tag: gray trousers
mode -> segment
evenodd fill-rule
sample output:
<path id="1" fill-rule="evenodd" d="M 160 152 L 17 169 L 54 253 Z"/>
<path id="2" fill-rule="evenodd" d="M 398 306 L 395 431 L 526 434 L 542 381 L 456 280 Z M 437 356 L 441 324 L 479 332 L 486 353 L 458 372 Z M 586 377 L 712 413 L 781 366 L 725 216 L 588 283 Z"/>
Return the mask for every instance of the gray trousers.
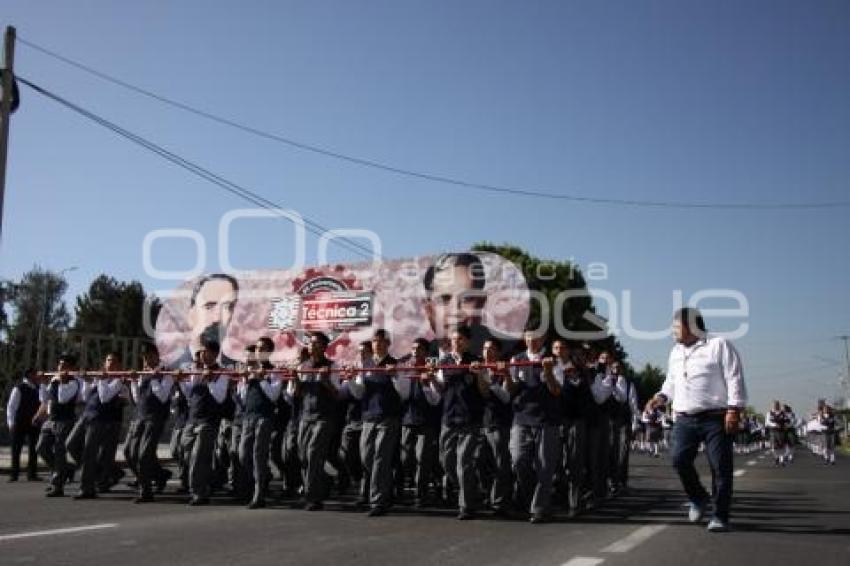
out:
<path id="1" fill-rule="evenodd" d="M 510 449 L 510 427 L 490 427 L 485 430 L 486 439 L 494 459 L 495 464 L 493 482 L 491 490 L 491 506 L 495 509 L 505 509 L 510 503 L 512 498 L 513 484 L 512 459 Z"/>
<path id="2" fill-rule="evenodd" d="M 438 476 L 439 454 L 439 438 L 440 434 L 437 428 L 429 426 L 404 426 L 402 430 L 401 449 L 401 461 L 403 469 L 406 475 L 412 475 L 414 479 L 417 499 L 422 499 L 427 497 L 430 483 Z"/>
<path id="3" fill-rule="evenodd" d="M 286 490 L 292 495 L 296 494 L 298 490 L 303 484 L 303 471 L 300 457 L 299 440 L 300 421 L 292 420 L 288 424 L 285 432 L 284 432 L 283 447 L 284 480 Z"/>
<path id="4" fill-rule="evenodd" d="M 361 498 L 369 502 L 372 507 L 387 507 L 391 504 L 393 485 L 393 468 L 395 452 L 398 445 L 401 433 L 401 426 L 398 418 L 388 418 L 378 422 L 363 421 L 360 442 L 360 451 L 362 460 L 363 472 L 361 487 Z"/>
<path id="5" fill-rule="evenodd" d="M 253 478 L 253 499 L 259 501 L 264 500 L 271 477 L 269 461 L 271 438 L 274 423 L 272 418 L 245 415 L 241 424 L 241 436 L 238 450 L 241 473 L 247 478 Z"/>
<path id="6" fill-rule="evenodd" d="M 453 486 L 458 488 L 458 504 L 460 509 L 472 511 L 477 509 L 480 503 L 474 458 L 476 446 L 480 439 L 480 427 L 467 425 L 457 426 L 448 426 L 444 425 L 441 430 L 440 437 L 440 458 L 448 482 Z"/>
<path id="7" fill-rule="evenodd" d="M 359 482 L 362 478 L 362 466 L 360 448 L 360 442 L 362 430 L 362 422 L 353 422 L 345 425 L 342 432 L 342 436 L 339 449 L 339 456 L 345 467 L 350 478 L 354 481 Z"/>
<path id="8" fill-rule="evenodd" d="M 163 472 L 158 460 L 157 449 L 165 424 L 164 419 L 153 419 L 136 422 L 136 447 L 133 451 L 137 454 L 137 475 L 140 493 L 147 495 L 151 492 L 153 483 L 158 479 Z"/>
<path id="9" fill-rule="evenodd" d="M 303 482 L 305 489 L 305 499 L 312 503 L 321 503 L 326 496 L 327 484 L 324 468 L 332 438 L 334 430 L 334 424 L 327 420 L 306 421 L 302 420 L 299 427 L 298 447 L 302 470 Z"/>
<path id="10" fill-rule="evenodd" d="M 527 509 L 536 514 L 548 514 L 551 509 L 551 500 L 554 474 L 561 452 L 559 429 L 553 425 L 527 426 L 515 424 L 511 430 L 510 448 L 513 466 L 517 481 L 516 501 L 519 509 Z"/>
<path id="11" fill-rule="evenodd" d="M 611 435 L 609 464 L 610 468 L 609 472 L 613 485 L 620 487 L 626 487 L 628 482 L 628 472 L 631 438 L 632 440 L 632 431 L 631 420 L 624 422 L 613 420 L 611 422 Z"/>
<path id="12" fill-rule="evenodd" d="M 67 462 L 66 442 L 74 425 L 74 421 L 61 421 L 47 420 L 41 429 L 37 446 L 37 452 L 47 465 L 50 471 L 50 483 L 54 489 L 62 490 L 65 482 L 73 467 Z"/>
<path id="13" fill-rule="evenodd" d="M 188 485 L 188 463 L 185 457 L 182 445 L 182 439 L 183 427 L 175 425 L 172 430 L 169 446 L 171 455 L 177 464 L 178 473 L 181 483 L 181 487 L 186 488 Z"/>
<path id="14" fill-rule="evenodd" d="M 216 440 L 219 429 L 219 423 L 190 423 L 183 428 L 181 443 L 184 454 L 188 461 L 188 477 L 189 487 L 192 495 L 199 498 L 206 498 L 210 496 L 213 471 L 213 463 Z"/>
<path id="15" fill-rule="evenodd" d="M 579 510 L 582 495 L 584 490 L 585 477 L 587 432 L 586 421 L 582 419 L 568 420 L 563 426 L 564 451 L 563 466 L 566 477 L 567 496 L 570 510 Z"/>
<path id="16" fill-rule="evenodd" d="M 587 464 L 590 486 L 596 499 L 604 499 L 608 494 L 607 479 L 609 474 L 610 430 L 610 422 L 607 415 L 599 415 L 595 422 L 589 424 L 587 428 Z"/>
<path id="17" fill-rule="evenodd" d="M 128 467 L 138 479 L 139 473 L 139 452 L 141 440 L 141 432 L 139 428 L 139 421 L 133 418 L 129 423 L 126 437 L 123 448 L 123 455 Z"/>
<path id="18" fill-rule="evenodd" d="M 113 447 L 114 428 L 120 427 L 120 423 L 108 423 L 94 420 L 86 422 L 80 421 L 74 431 L 81 431 L 73 434 L 68 441 L 68 450 L 80 466 L 80 493 L 94 493 L 98 483 L 104 481 L 107 473 L 111 470 L 109 451 L 112 447 L 112 459 L 114 463 L 114 452 L 117 448 L 117 442 Z M 82 445 L 77 441 L 82 437 Z"/>

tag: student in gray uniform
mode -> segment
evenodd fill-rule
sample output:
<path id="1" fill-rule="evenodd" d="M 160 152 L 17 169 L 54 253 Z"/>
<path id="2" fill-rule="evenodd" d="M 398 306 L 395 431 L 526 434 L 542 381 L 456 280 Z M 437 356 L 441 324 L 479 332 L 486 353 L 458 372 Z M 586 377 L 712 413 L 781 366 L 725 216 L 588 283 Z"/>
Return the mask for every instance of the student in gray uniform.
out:
<path id="1" fill-rule="evenodd" d="M 361 401 L 362 415 L 362 428 L 360 449 L 363 467 L 361 499 L 369 502 L 370 507 L 369 516 L 385 515 L 391 505 L 393 482 L 393 466 L 395 453 L 401 436 L 401 420 L 402 404 L 409 392 L 409 379 L 394 372 L 366 372 L 359 372 L 349 384 L 350 393 Z M 390 338 L 386 329 L 376 329 L 372 338 L 373 359 L 365 368 L 394 368 L 398 361 L 389 354 Z"/>
<path id="2" fill-rule="evenodd" d="M 248 509 L 257 509 L 265 507 L 268 487 L 271 477 L 269 465 L 269 454 L 271 433 L 275 423 L 275 414 L 276 404 L 281 393 L 282 383 L 280 376 L 274 374 L 269 359 L 275 345 L 269 337 L 262 337 L 257 341 L 255 349 L 256 359 L 238 386 L 238 394 L 245 408 L 242 415 L 241 434 L 239 449 L 240 468 L 245 475 L 253 480 L 253 495 Z"/>
<path id="3" fill-rule="evenodd" d="M 47 415 L 47 420 L 42 427 L 37 447 L 37 451 L 50 470 L 50 485 L 46 497 L 64 497 L 64 486 L 74 469 L 67 461 L 66 442 L 76 420 L 75 410 L 80 389 L 80 384 L 77 378 L 71 375 L 77 359 L 69 354 L 63 354 L 59 359 L 56 374 L 47 385 L 46 400 L 38 411 Z"/>
<path id="4" fill-rule="evenodd" d="M 131 394 L 136 406 L 136 433 L 131 441 L 135 444 L 130 450 L 138 457 L 137 467 L 138 495 L 134 503 L 144 503 L 153 501 L 154 485 L 161 492 L 171 473 L 160 466 L 157 454 L 157 448 L 168 418 L 170 399 L 174 383 L 171 375 L 159 373 L 160 367 L 160 358 L 155 345 L 149 344 L 143 355 L 143 373 L 131 382 Z"/>
<path id="5" fill-rule="evenodd" d="M 179 385 L 184 395 L 188 399 L 189 411 L 186 425 L 184 427 L 181 442 L 183 451 L 188 463 L 188 478 L 191 497 L 188 505 L 208 505 L 212 489 L 213 463 L 216 439 L 219 430 L 221 417 L 221 406 L 228 393 L 230 378 L 223 374 L 216 375 L 210 372 L 220 369 L 217 360 L 220 348 L 219 343 L 210 339 L 203 339 L 200 360 L 203 368 L 201 372 L 193 373 L 188 381 L 180 381 Z"/>
<path id="6" fill-rule="evenodd" d="M 530 510 L 530 521 L 535 524 L 546 522 L 551 514 L 551 498 L 554 474 L 561 452 L 560 438 L 561 410 L 560 400 L 561 388 L 554 376 L 554 360 L 544 354 L 542 337 L 537 336 L 534 330 L 526 330 L 524 336 L 526 351 L 513 357 L 512 362 L 536 362 L 543 366 L 512 367 L 505 384 L 513 399 L 514 418 L 511 433 L 511 453 L 513 466 L 517 481 L 516 503 L 519 509 Z"/>
<path id="7" fill-rule="evenodd" d="M 475 449 L 480 440 L 484 409 L 484 398 L 488 390 L 488 385 L 480 376 L 480 358 L 468 352 L 472 332 L 468 327 L 462 326 L 452 330 L 450 342 L 451 351 L 440 359 L 439 365 L 469 365 L 469 369 L 440 369 L 437 374 L 436 382 L 443 398 L 443 419 L 440 440 L 440 457 L 446 476 L 447 487 L 458 489 L 459 520 L 468 520 L 476 518 L 480 500 L 474 458 Z"/>
<path id="8" fill-rule="evenodd" d="M 490 505 L 497 516 L 509 516 L 513 494 L 513 475 L 510 448 L 510 436 L 513 417 L 510 392 L 505 386 L 506 369 L 493 370 L 488 368 L 482 371 L 482 377 L 488 384 L 488 391 L 485 397 L 485 408 L 483 420 L 485 437 L 493 459 L 493 480 L 490 489 Z M 498 340 L 492 338 L 485 340 L 482 353 L 484 364 L 496 364 L 502 361 L 501 345 Z"/>
<path id="9" fill-rule="evenodd" d="M 405 476 L 413 476 L 416 495 L 414 506 L 420 508 L 436 503 L 437 495 L 431 493 L 431 485 L 439 480 L 439 455 L 438 442 L 440 433 L 441 407 L 441 396 L 429 372 L 417 371 L 409 375 L 409 392 L 403 405 L 401 451 L 401 461 Z M 426 366 L 429 341 L 420 337 L 414 343 L 412 352 L 407 361 L 400 366 Z"/>
<path id="10" fill-rule="evenodd" d="M 104 485 L 109 483 L 107 476 L 113 468 L 122 419 L 122 401 L 120 396 L 125 386 L 123 378 L 108 374 L 121 370 L 118 353 L 112 352 L 106 356 L 101 374 L 92 380 L 84 382 L 80 397 L 86 405 L 78 424 L 81 428 L 81 444 L 69 438 L 67 445 L 68 450 L 81 467 L 80 490 L 74 499 L 96 499 L 98 484 Z"/>
<path id="11" fill-rule="evenodd" d="M 20 471 L 20 457 L 24 446 L 28 446 L 28 456 L 27 477 L 29 481 L 35 481 L 39 479 L 37 473 L 37 457 L 36 446 L 39 430 L 36 425 L 39 406 L 46 401 L 46 388 L 39 384 L 35 369 L 27 369 L 24 373 L 23 378 L 13 386 L 8 400 L 6 417 L 11 436 L 11 470 L 8 482 L 17 482 Z"/>
<path id="12" fill-rule="evenodd" d="M 310 337 L 309 359 L 299 365 L 298 379 L 294 381 L 294 396 L 302 401 L 298 441 L 303 476 L 305 509 L 309 511 L 321 510 L 327 493 L 329 480 L 324 471 L 332 436 L 340 382 L 339 375 L 330 371 L 334 364 L 324 355 L 329 342 L 328 336 L 320 332 L 313 332 Z"/>
<path id="13" fill-rule="evenodd" d="M 610 415 L 606 408 L 612 399 L 615 382 L 614 378 L 610 375 L 608 366 L 610 355 L 607 351 L 602 351 L 594 361 L 591 356 L 586 370 L 591 380 L 591 390 L 596 406 L 595 415 L 589 420 L 588 431 L 588 477 L 590 481 L 593 500 L 588 503 L 589 507 L 595 506 L 595 502 L 604 500 L 609 495 L 608 484 L 611 444 L 611 426 Z"/>
<path id="14" fill-rule="evenodd" d="M 634 418 L 642 413 L 638 403 L 636 388 L 631 380 L 622 374 L 622 364 L 618 361 L 614 361 L 611 365 L 611 374 L 614 381 L 614 388 L 612 394 L 611 426 L 612 438 L 610 465 L 611 489 L 614 495 L 623 493 L 628 488 L 628 479 L 629 457 L 633 433 L 632 425 Z"/>
<path id="15" fill-rule="evenodd" d="M 558 360 L 555 368 L 556 376 L 561 375 L 559 382 L 562 388 L 561 396 L 563 411 L 562 435 L 564 444 L 563 464 L 568 516 L 573 519 L 582 509 L 582 498 L 584 490 L 586 465 L 587 422 L 589 413 L 595 406 L 588 380 L 582 374 L 574 361 L 567 356 L 562 341 L 554 341 L 553 352 Z"/>

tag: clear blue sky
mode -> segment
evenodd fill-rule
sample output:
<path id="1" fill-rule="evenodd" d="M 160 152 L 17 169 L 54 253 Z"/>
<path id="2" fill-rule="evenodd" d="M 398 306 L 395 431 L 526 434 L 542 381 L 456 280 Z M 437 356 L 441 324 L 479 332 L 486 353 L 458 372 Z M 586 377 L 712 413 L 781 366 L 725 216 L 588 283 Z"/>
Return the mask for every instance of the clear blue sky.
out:
<path id="1" fill-rule="evenodd" d="M 146 88 L 245 123 L 328 148 L 397 165 L 487 183 L 614 198 L 724 202 L 838 201 L 850 198 L 850 4 L 842 1 L 462 2 L 210 2 L 28 2 L 5 2 L 0 23 L 16 25 L 20 36 Z M 808 211 L 723 211 L 648 209 L 546 201 L 469 191 L 366 169 L 303 152 L 218 126 L 109 85 L 19 44 L 16 72 L 329 227 L 368 228 L 382 236 L 386 257 L 403 257 L 465 247 L 479 240 L 515 243 L 542 257 L 607 263 L 610 277 L 595 284 L 617 295 L 627 288 L 634 297 L 634 323 L 641 328 L 662 328 L 670 318 L 673 289 L 733 288 L 750 300 L 750 334 L 739 341 L 754 402 L 762 408 L 775 396 L 809 407 L 819 395 L 832 397 L 843 365 L 842 350 L 832 336 L 850 331 L 849 208 Z M 69 303 L 100 272 L 141 280 L 150 290 L 175 286 L 144 276 L 141 241 L 151 229 L 183 227 L 202 232 L 209 242 L 207 269 L 217 269 L 217 224 L 223 213 L 244 203 L 23 88 L 23 103 L 13 120 L 0 276 L 16 278 L 35 264 L 54 269 L 79 265 L 70 277 Z M 236 231 L 231 248 L 241 267 L 280 267 L 291 259 L 287 226 L 270 220 Z M 644 342 L 623 338 L 633 363 L 665 364 L 670 340 Z M 155 263 L 162 268 L 189 268 L 195 252 L 186 241 L 155 247 Z"/>

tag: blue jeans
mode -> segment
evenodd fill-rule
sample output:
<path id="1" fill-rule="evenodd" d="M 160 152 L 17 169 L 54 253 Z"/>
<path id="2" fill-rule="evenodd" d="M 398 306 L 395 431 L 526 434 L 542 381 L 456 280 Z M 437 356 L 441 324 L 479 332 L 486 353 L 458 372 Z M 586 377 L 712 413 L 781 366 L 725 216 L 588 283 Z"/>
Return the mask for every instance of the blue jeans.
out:
<path id="1" fill-rule="evenodd" d="M 672 463 L 677 471 L 688 497 L 692 503 L 705 504 L 710 497 L 700 481 L 699 476 L 694 466 L 694 462 L 700 443 L 705 442 L 705 451 L 712 473 L 712 496 L 715 512 L 715 517 L 724 522 L 728 522 L 733 486 L 733 460 L 732 437 L 725 432 L 724 419 L 723 415 L 712 415 L 678 416 L 673 430 Z"/>

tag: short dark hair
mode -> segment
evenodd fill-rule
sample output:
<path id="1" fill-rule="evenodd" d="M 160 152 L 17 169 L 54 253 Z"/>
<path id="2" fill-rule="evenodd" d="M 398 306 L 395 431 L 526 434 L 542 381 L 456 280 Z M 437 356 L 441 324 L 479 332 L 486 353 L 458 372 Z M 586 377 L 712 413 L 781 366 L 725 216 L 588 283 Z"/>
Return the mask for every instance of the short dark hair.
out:
<path id="1" fill-rule="evenodd" d="M 64 362 L 72 365 L 76 365 L 78 357 L 72 352 L 64 352 L 59 356 L 58 361 Z"/>
<path id="2" fill-rule="evenodd" d="M 702 333 L 706 333 L 706 326 L 702 314 L 697 308 L 691 307 L 683 307 L 674 312 L 673 319 L 674 320 L 678 321 L 693 334 Z"/>
<path id="3" fill-rule="evenodd" d="M 326 347 L 328 346 L 330 342 L 329 337 L 325 333 L 318 331 L 312 331 L 309 336 L 312 338 L 315 338 L 322 343 L 323 346 Z"/>
<path id="4" fill-rule="evenodd" d="M 250 344 L 245 347 L 245 351 L 247 352 L 254 353 L 256 350 L 256 345 L 254 344 Z"/>
<path id="5" fill-rule="evenodd" d="M 104 357 L 104 361 L 107 357 L 111 356 L 115 358 L 119 361 L 121 361 L 122 357 L 120 353 L 116 350 L 109 350 Z"/>
<path id="6" fill-rule="evenodd" d="M 414 345 L 425 348 L 427 351 L 430 347 L 430 342 L 426 339 L 421 337 L 414 340 Z"/>
<path id="7" fill-rule="evenodd" d="M 195 282 L 190 300 L 190 307 L 194 306 L 198 295 L 205 284 L 211 281 L 218 280 L 224 280 L 229 282 L 233 288 L 234 292 L 238 293 L 239 287 L 237 280 L 233 276 L 222 273 L 216 273 L 203 276 Z"/>
<path id="8" fill-rule="evenodd" d="M 220 352 L 220 343 L 216 340 L 212 339 L 208 337 L 202 337 L 201 342 L 202 349 L 211 351 L 217 354 Z"/>
<path id="9" fill-rule="evenodd" d="M 459 325 L 452 328 L 452 333 L 456 332 L 468 340 L 471 340 L 472 335 L 471 331 L 469 327 L 465 325 Z"/>
<path id="10" fill-rule="evenodd" d="M 258 343 L 260 344 L 261 351 L 268 352 L 273 352 L 275 349 L 274 341 L 270 337 L 266 336 L 263 336 L 258 339 Z"/>
<path id="11" fill-rule="evenodd" d="M 502 351 L 502 346 L 501 341 L 497 339 L 492 337 L 489 337 L 484 341 L 485 345 L 488 341 L 489 342 L 500 352 Z"/>
<path id="12" fill-rule="evenodd" d="M 151 342 L 145 342 L 142 348 L 142 356 L 147 356 L 153 354 L 159 356 L 159 352 L 157 347 L 155 343 Z"/>
<path id="13" fill-rule="evenodd" d="M 385 328 L 380 328 L 375 330 L 373 334 L 373 338 L 384 340 L 391 343 L 389 332 Z"/>
<path id="14" fill-rule="evenodd" d="M 484 288 L 485 280 L 483 264 L 478 255 L 466 252 L 464 253 L 450 253 L 439 256 L 435 262 L 428 268 L 423 279 L 424 288 L 429 292 L 433 290 L 434 279 L 437 273 L 441 272 L 454 267 L 467 267 L 470 273 L 472 281 L 473 289 L 480 290 Z"/>

